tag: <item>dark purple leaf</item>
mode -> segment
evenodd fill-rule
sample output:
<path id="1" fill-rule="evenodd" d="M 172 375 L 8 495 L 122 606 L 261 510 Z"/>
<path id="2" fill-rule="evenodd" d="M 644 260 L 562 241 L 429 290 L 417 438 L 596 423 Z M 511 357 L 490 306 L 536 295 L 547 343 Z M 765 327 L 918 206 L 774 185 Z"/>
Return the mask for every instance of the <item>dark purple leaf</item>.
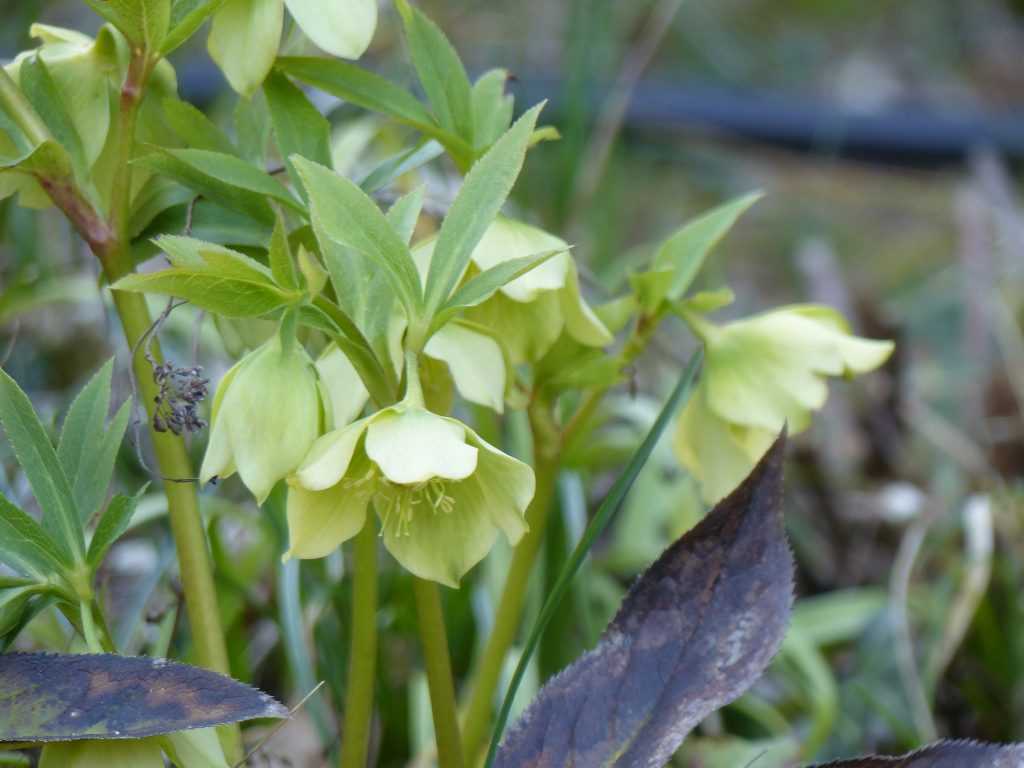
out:
<path id="1" fill-rule="evenodd" d="M 937 743 L 903 756 L 895 757 L 870 756 L 833 762 L 817 766 L 817 768 L 1024 768 L 1024 745 L 1003 745 L 987 744 L 970 741 L 946 741 Z"/>
<path id="2" fill-rule="evenodd" d="M 287 718 L 288 711 L 270 696 L 228 677 L 203 669 L 160 659 L 102 654 L 80 655 L 33 653 L 0 654 L 0 742 L 41 742 L 92 739 L 139 738 L 256 718 Z"/>
<path id="3" fill-rule="evenodd" d="M 495 765 L 504 768 L 576 768 L 658 766 L 665 764 L 692 728 L 713 711 L 738 697 L 757 680 L 780 646 L 789 619 L 793 590 L 793 562 L 784 534 L 781 511 L 782 465 L 785 439 L 782 435 L 742 485 L 669 549 L 637 581 L 595 649 L 549 681 L 502 744 Z"/>

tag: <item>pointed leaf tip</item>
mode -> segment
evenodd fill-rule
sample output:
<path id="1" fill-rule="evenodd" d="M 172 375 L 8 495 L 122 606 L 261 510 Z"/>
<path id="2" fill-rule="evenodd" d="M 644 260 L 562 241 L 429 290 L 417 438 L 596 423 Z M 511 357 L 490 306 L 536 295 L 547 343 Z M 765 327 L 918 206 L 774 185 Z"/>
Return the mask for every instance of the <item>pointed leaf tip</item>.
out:
<path id="1" fill-rule="evenodd" d="M 0 743 L 141 738 L 258 718 L 285 718 L 289 711 L 270 696 L 233 679 L 211 671 L 161 659 L 98 654 L 9 653 L 0 656 Z"/>
<path id="2" fill-rule="evenodd" d="M 504 768 L 552 768 L 568 764 L 584 766 L 664 765 L 688 733 L 706 716 L 739 696 L 758 679 L 781 645 L 791 610 L 793 591 L 793 562 L 782 524 L 782 465 L 786 439 L 783 433 L 745 481 L 698 525 L 668 549 L 635 584 L 595 649 L 548 682 L 500 747 L 495 764 Z"/>

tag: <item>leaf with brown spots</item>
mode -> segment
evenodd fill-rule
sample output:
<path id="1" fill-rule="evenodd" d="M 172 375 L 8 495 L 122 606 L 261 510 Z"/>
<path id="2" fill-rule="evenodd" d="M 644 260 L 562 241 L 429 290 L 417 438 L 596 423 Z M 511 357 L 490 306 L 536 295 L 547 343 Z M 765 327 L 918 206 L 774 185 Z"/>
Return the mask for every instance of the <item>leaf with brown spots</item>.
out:
<path id="1" fill-rule="evenodd" d="M 871 756 L 833 762 L 817 766 L 817 768 L 1024 768 L 1024 745 L 1019 744 L 1009 745 L 988 744 L 970 741 L 944 741 L 926 747 L 903 756 L 895 757 Z"/>
<path id="2" fill-rule="evenodd" d="M 713 711 L 738 697 L 758 679 L 782 643 L 791 608 L 793 589 L 793 562 L 784 534 L 781 511 L 782 467 L 785 437 L 781 436 L 744 482 L 692 530 L 669 548 L 636 582 L 595 649 L 549 681 L 501 745 L 495 764 L 501 768 L 576 768 L 661 766 L 666 763 L 692 728 Z"/>
<path id="3" fill-rule="evenodd" d="M 270 696 L 228 677 L 203 669 L 159 659 L 102 654 L 80 655 L 31 653 L 0 654 L 0 742 L 43 742 L 88 739 L 116 739 L 139 738 L 257 718 L 287 718 L 288 711 Z"/>

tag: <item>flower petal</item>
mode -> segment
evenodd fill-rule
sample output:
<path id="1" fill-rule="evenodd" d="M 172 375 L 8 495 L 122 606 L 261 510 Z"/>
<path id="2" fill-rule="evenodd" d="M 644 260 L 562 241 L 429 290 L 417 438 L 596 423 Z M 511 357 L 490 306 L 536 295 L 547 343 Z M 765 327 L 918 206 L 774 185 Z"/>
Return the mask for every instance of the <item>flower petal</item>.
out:
<path id="1" fill-rule="evenodd" d="M 358 374 L 347 357 L 336 344 L 331 344 L 316 362 L 316 368 L 327 396 L 327 409 L 331 429 L 338 429 L 352 422 L 364 408 L 369 398 L 368 392 Z"/>
<path id="2" fill-rule="evenodd" d="M 567 274 L 572 263 L 566 242 L 538 228 L 499 215 L 486 231 L 471 255 L 471 259 L 481 271 L 513 259 L 535 255 L 554 250 L 565 249 L 566 252 L 555 256 L 499 289 L 501 293 L 513 300 L 526 303 L 534 301 L 540 292 L 558 290 L 565 285 Z"/>
<path id="3" fill-rule="evenodd" d="M 317 439 L 290 482 L 309 491 L 321 491 L 330 488 L 339 482 L 348 472 L 359 442 L 371 418 L 364 418 L 345 427 L 328 433 Z"/>
<path id="4" fill-rule="evenodd" d="M 514 301 L 500 292 L 496 294 L 479 306 L 468 308 L 466 318 L 492 330 L 508 351 L 512 364 L 537 361 L 549 350 L 562 332 L 564 325 L 559 292 L 546 291 L 538 294 L 536 299 L 528 304 Z"/>
<path id="5" fill-rule="evenodd" d="M 485 497 L 478 479 L 474 476 L 464 482 L 445 484 L 446 490 L 456 501 L 450 511 L 432 508 L 429 503 L 422 502 L 414 506 L 405 523 L 399 521 L 397 510 L 382 516 L 382 535 L 385 547 L 405 569 L 419 577 L 457 588 L 461 577 L 490 551 L 499 532 L 485 506 Z M 394 503 L 401 503 L 397 495 Z"/>
<path id="6" fill-rule="evenodd" d="M 466 443 L 466 428 L 456 420 L 438 416 L 423 409 L 394 407 L 371 416 L 367 431 L 365 449 L 368 456 L 391 482 L 399 484 L 414 484 L 437 478 L 460 480 L 470 476 L 477 467 L 477 449 Z"/>
<path id="7" fill-rule="evenodd" d="M 250 97 L 262 83 L 272 67 L 277 54 L 283 27 L 284 9 L 283 0 L 228 0 L 214 14 L 208 40 L 208 51 L 223 73 L 233 89 L 244 96 Z"/>
<path id="8" fill-rule="evenodd" d="M 300 487 L 293 486 L 288 489 L 287 514 L 289 537 L 289 548 L 283 557 L 284 561 L 293 557 L 305 559 L 324 557 L 332 552 L 344 542 L 356 535 L 366 523 L 367 506 L 373 493 L 374 485 L 371 481 L 355 488 L 349 487 L 343 482 L 325 491 L 308 491 Z M 367 462 L 366 469 L 372 471 Z"/>
<path id="9" fill-rule="evenodd" d="M 319 47 L 332 55 L 348 59 L 356 59 L 363 55 L 371 41 L 377 25 L 377 0 L 285 0 L 290 13 L 306 35 Z"/>
<path id="10" fill-rule="evenodd" d="M 468 401 L 489 407 L 499 413 L 503 411 L 506 377 L 505 360 L 501 348 L 493 338 L 453 321 L 440 329 L 427 343 L 424 349 L 426 355 L 447 364 L 459 394 Z"/>
<path id="11" fill-rule="evenodd" d="M 535 493 L 535 477 L 533 469 L 529 465 L 502 452 L 478 436 L 475 432 L 468 431 L 469 439 L 479 449 L 478 466 L 471 480 L 476 482 L 480 490 L 482 508 L 503 532 L 511 545 L 516 545 L 528 529 L 525 519 L 525 513 Z M 452 494 L 456 499 L 456 504 L 460 503 L 461 497 L 466 491 L 467 481 L 451 485 Z"/>
<path id="12" fill-rule="evenodd" d="M 574 263 L 570 263 L 566 284 L 560 293 L 561 303 L 566 329 L 570 335 L 582 344 L 593 347 L 603 347 L 612 343 L 614 337 L 581 296 L 577 269 Z"/>
<path id="13" fill-rule="evenodd" d="M 230 768 L 225 758 L 224 753 L 215 729 L 211 727 L 169 733 L 161 739 L 164 745 L 164 749 L 177 765 L 192 768 Z"/>

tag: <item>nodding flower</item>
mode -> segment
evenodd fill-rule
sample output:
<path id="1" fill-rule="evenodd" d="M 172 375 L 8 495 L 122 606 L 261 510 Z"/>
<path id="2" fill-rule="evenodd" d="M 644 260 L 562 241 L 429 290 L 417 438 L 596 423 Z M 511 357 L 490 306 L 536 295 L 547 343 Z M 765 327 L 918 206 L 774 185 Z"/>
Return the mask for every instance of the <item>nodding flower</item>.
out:
<path id="1" fill-rule="evenodd" d="M 312 359 L 298 342 L 284 346 L 278 333 L 249 354 L 227 372 L 216 391 L 212 410 L 210 439 L 200 472 L 200 480 L 205 483 L 215 476 L 226 479 L 237 471 L 242 481 L 261 504 L 276 483 L 296 470 L 320 433 L 324 408 L 321 390 Z"/>
<path id="2" fill-rule="evenodd" d="M 526 533 L 525 510 L 534 494 L 535 480 L 531 467 L 499 451 L 458 420 L 437 415 L 405 401 L 320 437 L 298 469 L 290 479 L 287 507 L 290 547 L 284 558 L 323 558 L 366 526 L 368 509 L 373 505 L 380 520 L 382 542 L 401 565 L 419 577 L 456 587 L 461 577 L 490 551 L 500 530 L 513 545 Z"/>

